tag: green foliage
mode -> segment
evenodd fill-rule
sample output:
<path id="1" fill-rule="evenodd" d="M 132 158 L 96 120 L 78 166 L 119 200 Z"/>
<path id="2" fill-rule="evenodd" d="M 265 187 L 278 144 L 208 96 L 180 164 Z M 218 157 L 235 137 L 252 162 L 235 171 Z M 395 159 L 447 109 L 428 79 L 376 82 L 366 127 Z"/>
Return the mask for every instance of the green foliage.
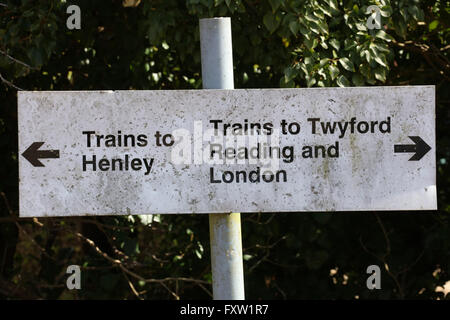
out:
<path id="1" fill-rule="evenodd" d="M 201 89 L 201 76 L 198 18 L 230 15 L 232 21 L 236 88 L 243 88 L 436 84 L 437 98 L 437 150 L 439 213 L 386 213 L 242 214 L 246 296 L 251 299 L 298 298 L 443 298 L 435 289 L 450 279 L 450 234 L 448 213 L 450 209 L 450 184 L 449 89 L 450 70 L 448 59 L 450 9 L 448 1 L 427 1 L 287 0 L 253 1 L 228 0 L 142 1 L 138 6 L 124 7 L 120 1 L 106 2 L 82 0 L 73 2 L 81 7 L 81 30 L 67 30 L 66 25 L 68 3 L 57 1 L 8 0 L 0 10 L 0 185 L 0 221 L 0 296 L 9 298 L 102 299 L 106 298 L 135 299 L 208 298 L 211 285 L 207 215 L 182 215 L 99 217 L 61 219 L 17 220 L 18 200 L 16 87 L 31 90 L 170 89 Z M 71 264 L 82 265 L 83 276 L 82 290 L 77 292 L 65 290 L 65 268 Z M 365 267 L 375 263 L 382 267 L 382 291 L 369 291 L 365 286 Z M 367 30 L 367 10 L 372 3 L 380 6 L 382 29 Z"/>

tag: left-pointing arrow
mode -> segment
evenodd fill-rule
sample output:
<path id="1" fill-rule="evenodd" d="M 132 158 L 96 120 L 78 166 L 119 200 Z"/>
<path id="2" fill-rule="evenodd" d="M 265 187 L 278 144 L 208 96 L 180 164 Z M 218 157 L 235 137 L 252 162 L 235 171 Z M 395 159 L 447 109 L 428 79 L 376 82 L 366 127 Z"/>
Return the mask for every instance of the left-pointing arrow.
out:
<path id="1" fill-rule="evenodd" d="M 22 156 L 26 159 L 35 167 L 44 167 L 44 165 L 39 159 L 59 158 L 59 150 L 39 150 L 39 148 L 45 143 L 43 142 L 33 142 L 22 154 Z"/>

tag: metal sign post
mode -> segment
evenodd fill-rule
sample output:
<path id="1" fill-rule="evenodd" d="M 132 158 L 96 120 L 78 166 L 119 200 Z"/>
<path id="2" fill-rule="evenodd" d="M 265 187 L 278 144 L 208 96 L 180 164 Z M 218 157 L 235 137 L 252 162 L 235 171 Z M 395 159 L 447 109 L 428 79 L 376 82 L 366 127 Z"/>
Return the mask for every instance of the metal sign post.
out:
<path id="1" fill-rule="evenodd" d="M 240 213 L 230 213 L 226 214 L 209 214 L 210 232 L 210 240 L 213 288 L 213 298 L 216 300 L 241 300 L 245 299 L 243 272 L 241 229 Z M 200 19 L 200 26 L 201 60 L 202 68 L 202 79 L 204 89 L 234 89 L 232 47 L 231 22 L 231 18 L 212 18 L 210 19 Z"/>

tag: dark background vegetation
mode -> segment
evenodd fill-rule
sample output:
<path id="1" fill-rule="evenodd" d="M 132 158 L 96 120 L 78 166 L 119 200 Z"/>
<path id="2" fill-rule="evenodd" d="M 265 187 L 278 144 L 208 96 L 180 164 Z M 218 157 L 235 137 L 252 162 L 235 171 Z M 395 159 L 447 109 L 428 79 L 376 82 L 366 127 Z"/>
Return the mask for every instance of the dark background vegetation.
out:
<path id="1" fill-rule="evenodd" d="M 226 0 L 94 1 L 86 0 L 73 2 L 81 7 L 81 30 L 67 30 L 66 25 L 68 1 L 0 0 L 0 297 L 6 299 L 210 299 L 211 293 L 208 215 L 172 215 L 18 219 L 17 90 L 201 89 L 201 75 L 198 18 L 228 15 L 232 20 L 236 88 L 262 88 L 327 86 L 436 85 L 438 212 L 370 212 L 242 214 L 242 228 L 246 297 L 252 299 L 443 299 L 444 295 L 438 288 L 450 280 L 450 192 L 450 133 L 449 42 L 450 2 L 436 0 L 414 1 L 291 0 L 249 1 Z M 78 264 L 82 269 L 82 289 L 69 291 L 65 286 L 67 265 Z M 376 3 L 382 10 L 382 30 L 366 30 L 366 7 Z M 381 290 L 366 289 L 366 267 L 374 263 L 382 268 Z"/>

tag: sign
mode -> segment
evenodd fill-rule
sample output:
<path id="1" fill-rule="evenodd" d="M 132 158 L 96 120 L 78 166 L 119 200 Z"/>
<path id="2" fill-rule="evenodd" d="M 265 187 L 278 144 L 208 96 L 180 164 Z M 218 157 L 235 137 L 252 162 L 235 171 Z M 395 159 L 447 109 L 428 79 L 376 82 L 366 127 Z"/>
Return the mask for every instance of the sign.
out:
<path id="1" fill-rule="evenodd" d="M 19 139 L 20 216 L 120 215 L 126 214 L 316 211 L 408 210 L 436 210 L 435 123 L 435 86 L 415 86 L 411 87 L 372 87 L 293 89 L 213 90 L 38 92 L 18 92 Z"/>

